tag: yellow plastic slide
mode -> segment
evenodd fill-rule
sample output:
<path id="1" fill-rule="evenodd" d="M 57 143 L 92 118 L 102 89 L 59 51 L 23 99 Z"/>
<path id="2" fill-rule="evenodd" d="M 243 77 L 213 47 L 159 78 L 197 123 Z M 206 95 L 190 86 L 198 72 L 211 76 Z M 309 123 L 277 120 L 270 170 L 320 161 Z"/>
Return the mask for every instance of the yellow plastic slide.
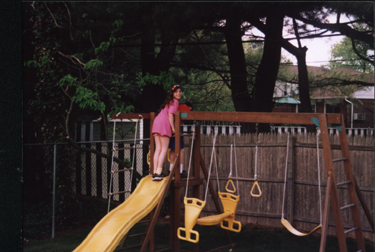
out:
<path id="1" fill-rule="evenodd" d="M 134 191 L 126 201 L 111 211 L 105 216 L 98 223 L 89 234 L 86 238 L 73 252 L 113 252 L 117 246 L 128 231 L 139 221 L 143 218 L 156 206 L 166 184 L 168 178 L 165 178 L 161 181 L 152 181 L 152 175 L 148 175 L 142 179 Z"/>

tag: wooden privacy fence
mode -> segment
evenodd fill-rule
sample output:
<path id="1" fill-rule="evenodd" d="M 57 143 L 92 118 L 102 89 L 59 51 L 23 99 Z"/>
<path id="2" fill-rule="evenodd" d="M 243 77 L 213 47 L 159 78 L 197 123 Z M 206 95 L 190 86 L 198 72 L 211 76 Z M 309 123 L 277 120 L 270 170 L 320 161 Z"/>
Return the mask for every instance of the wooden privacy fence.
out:
<path id="1" fill-rule="evenodd" d="M 287 147 L 287 134 L 259 134 L 258 139 L 255 134 L 242 134 L 240 135 L 218 135 L 216 141 L 216 154 L 219 182 L 219 190 L 224 192 L 230 169 L 230 145 L 236 142 L 235 152 L 237 158 L 238 180 L 238 192 L 241 197 L 235 217 L 244 224 L 249 223 L 273 227 L 282 227 L 280 222 L 282 210 L 284 187 L 284 181 Z M 290 136 L 290 148 L 288 162 L 288 168 L 285 206 L 284 211 L 286 219 L 299 230 L 311 230 L 320 223 L 320 205 L 318 181 L 318 162 L 320 166 L 321 182 L 321 196 L 322 208 L 324 204 L 327 178 L 323 157 L 323 151 L 320 143 L 319 148 L 319 161 L 317 161 L 317 155 L 316 134 L 295 134 Z M 373 137 L 347 136 L 354 175 L 370 211 L 373 212 L 374 174 L 374 141 Z M 207 168 L 209 168 L 212 148 L 213 135 L 201 135 L 201 153 Z M 258 146 L 257 161 L 257 175 L 262 194 L 260 198 L 252 197 L 250 193 L 253 183 L 255 169 L 255 146 Z M 369 224 L 361 207 L 360 208 L 361 220 L 365 238 L 373 240 L 373 235 Z M 339 139 L 337 135 L 330 136 L 333 159 L 341 158 Z M 345 181 L 345 177 L 343 163 L 334 163 L 336 182 Z M 185 144 L 184 167 L 188 168 L 191 138 L 185 138 Z M 209 196 L 202 216 L 213 214 L 215 210 L 213 202 Z M 340 205 L 346 205 L 349 198 L 346 190 L 339 188 Z M 212 167 L 212 172 L 210 181 L 217 192 L 217 182 L 215 162 Z M 336 235 L 332 212 L 329 213 L 329 234 Z M 349 211 L 343 214 L 344 226 L 352 227 Z M 232 176 L 236 176 L 235 159 L 233 155 L 232 164 Z M 201 200 L 203 199 L 205 186 L 202 186 Z"/>

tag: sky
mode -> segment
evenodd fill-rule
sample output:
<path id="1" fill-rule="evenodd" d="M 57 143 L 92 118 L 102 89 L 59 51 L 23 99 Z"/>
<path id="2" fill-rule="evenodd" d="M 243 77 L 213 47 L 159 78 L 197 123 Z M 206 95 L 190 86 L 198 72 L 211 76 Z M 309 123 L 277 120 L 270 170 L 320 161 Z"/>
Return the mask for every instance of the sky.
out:
<path id="1" fill-rule="evenodd" d="M 336 36 L 316 39 L 318 38 L 312 39 L 307 39 L 301 40 L 301 45 L 307 47 L 308 49 L 306 53 L 306 64 L 309 66 L 320 66 L 327 65 L 330 59 L 330 52 L 331 48 L 334 44 L 338 43 L 342 40 L 344 36 Z M 282 54 L 293 62 L 295 66 L 297 63 L 296 59 L 293 55 L 286 51 L 287 50 L 282 49 Z M 294 45 L 298 46 L 296 40 L 289 41 Z"/>
<path id="2" fill-rule="evenodd" d="M 341 36 L 326 37 L 322 38 L 306 39 L 302 39 L 301 42 L 302 47 L 306 46 L 308 49 L 306 53 L 306 64 L 309 66 L 320 66 L 327 65 L 330 59 L 330 53 L 331 47 L 335 44 L 340 42 L 345 36 L 339 35 Z M 282 49 L 282 55 L 293 62 L 295 66 L 297 63 L 296 58 L 286 50 Z M 334 23 L 336 19 L 336 16 L 331 16 L 327 18 L 329 22 Z M 342 15 L 340 21 L 343 22 L 350 21 L 346 16 Z M 254 34 L 260 36 L 264 36 L 264 34 L 258 31 L 253 31 Z M 297 40 L 289 40 L 294 46 L 298 46 Z M 288 38 L 288 36 L 284 35 L 284 38 Z M 327 33 L 327 35 L 331 35 L 331 33 Z M 284 30 L 284 34 L 288 34 L 285 32 Z M 338 34 L 337 32 L 333 34 Z"/>

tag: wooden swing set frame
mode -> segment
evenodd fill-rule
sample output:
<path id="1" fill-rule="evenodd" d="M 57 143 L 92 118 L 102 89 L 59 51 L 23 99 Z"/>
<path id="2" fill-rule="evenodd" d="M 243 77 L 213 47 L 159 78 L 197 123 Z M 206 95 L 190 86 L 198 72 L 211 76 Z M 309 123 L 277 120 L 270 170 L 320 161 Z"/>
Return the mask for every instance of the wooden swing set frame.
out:
<path id="1" fill-rule="evenodd" d="M 351 166 L 343 116 L 339 114 L 307 113 L 277 113 L 255 112 L 216 112 L 194 111 L 177 111 L 175 117 L 175 128 L 179 130 L 181 123 L 181 119 L 186 120 L 196 121 L 195 128 L 194 155 L 194 161 L 193 166 L 194 172 L 194 176 L 189 179 L 189 186 L 193 187 L 193 197 L 199 199 L 199 187 L 204 183 L 200 176 L 200 171 L 202 171 L 206 180 L 208 177 L 207 170 L 200 152 L 200 121 L 218 121 L 252 123 L 284 124 L 315 125 L 320 128 L 324 158 L 325 169 L 327 174 L 327 183 L 323 214 L 323 220 L 321 229 L 320 252 L 324 252 L 325 248 L 328 231 L 328 216 L 330 207 L 332 207 L 337 238 L 339 244 L 340 252 L 347 252 L 346 239 L 346 235 L 350 232 L 355 232 L 358 250 L 365 252 L 364 240 L 357 201 L 359 200 L 372 229 L 374 232 L 374 222 L 370 211 L 365 202 L 353 175 Z M 179 171 L 180 159 L 178 153 L 175 162 L 170 174 L 167 178 L 167 184 L 161 196 L 158 204 L 151 214 L 151 219 L 145 236 L 142 243 L 141 252 L 146 251 L 148 244 L 151 252 L 155 252 L 154 237 L 154 228 L 166 195 L 170 188 L 170 237 L 169 248 L 164 250 L 177 252 L 181 251 L 180 246 L 180 240 L 177 236 L 177 231 L 179 227 L 181 214 L 180 208 L 181 204 L 180 199 L 181 188 L 186 186 L 186 180 L 181 180 Z M 336 160 L 332 159 L 331 145 L 329 141 L 328 126 L 329 124 L 336 127 L 339 131 L 340 144 L 343 158 Z M 340 183 L 347 185 L 350 201 L 349 206 L 340 208 L 337 187 Z M 343 162 L 347 181 L 336 184 L 333 169 L 333 162 Z M 354 228 L 345 231 L 341 211 L 348 208 L 351 209 Z M 216 194 L 210 182 L 209 190 L 211 194 L 216 208 L 220 215 L 222 211 Z M 139 114 L 124 114 L 113 114 L 112 118 L 130 119 L 139 117 Z M 180 138 L 181 132 L 177 130 L 175 136 L 175 154 L 180 152 Z M 150 119 L 150 135 L 152 136 L 151 130 L 155 116 L 155 112 L 148 114 L 142 114 L 144 119 Z M 150 141 L 150 156 L 152 157 L 154 153 L 154 140 L 151 136 Z M 229 242 L 229 246 L 234 247 L 229 234 L 225 229 Z M 153 160 L 151 157 L 150 162 L 150 172 L 153 173 Z M 194 252 L 199 251 L 199 243 L 194 244 Z M 215 249 L 223 249 L 224 247 Z"/>

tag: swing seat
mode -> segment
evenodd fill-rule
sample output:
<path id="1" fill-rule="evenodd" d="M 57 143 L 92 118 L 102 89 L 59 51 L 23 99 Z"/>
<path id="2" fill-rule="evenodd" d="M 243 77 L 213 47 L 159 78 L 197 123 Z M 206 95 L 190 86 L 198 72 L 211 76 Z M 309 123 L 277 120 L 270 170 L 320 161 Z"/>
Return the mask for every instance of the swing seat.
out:
<path id="1" fill-rule="evenodd" d="M 282 218 L 281 221 L 282 224 L 288 231 L 297 236 L 306 236 L 311 234 L 317 230 L 317 229 L 321 228 L 321 225 L 319 225 L 309 232 L 307 233 L 303 233 L 295 229 L 286 219 Z"/>
<path id="2" fill-rule="evenodd" d="M 200 225 L 203 225 L 208 226 L 220 224 L 221 228 L 231 231 L 238 232 L 242 231 L 241 230 L 241 223 L 237 221 L 233 220 L 235 219 L 235 214 L 238 202 L 239 202 L 239 196 L 234 195 L 230 193 L 228 193 L 218 192 L 221 201 L 224 208 L 224 212 L 220 214 L 203 217 L 198 219 L 196 223 Z"/>
<path id="3" fill-rule="evenodd" d="M 206 203 L 207 202 L 194 198 L 190 198 L 184 197 L 185 211 L 185 226 L 183 229 L 182 227 L 178 228 L 177 233 L 178 238 L 182 240 L 188 241 L 193 243 L 197 243 L 199 240 L 199 233 L 193 229 L 201 212 L 204 207 Z M 185 232 L 185 235 L 183 236 L 182 232 Z M 191 235 L 194 234 L 195 238 Z"/>
<path id="4" fill-rule="evenodd" d="M 206 216 L 198 219 L 197 222 L 198 225 L 210 226 L 220 224 L 223 220 L 231 215 L 231 213 L 229 212 L 225 212 L 220 214 L 214 215 Z"/>
<path id="5" fill-rule="evenodd" d="M 219 196 L 221 200 L 222 204 L 224 208 L 224 212 L 228 212 L 232 214 L 230 215 L 223 220 L 220 224 L 221 228 L 231 231 L 236 232 L 240 232 L 242 227 L 240 222 L 239 221 L 235 221 L 235 215 L 237 207 L 240 197 L 239 195 L 234 195 L 230 193 L 226 192 L 219 192 Z"/>

